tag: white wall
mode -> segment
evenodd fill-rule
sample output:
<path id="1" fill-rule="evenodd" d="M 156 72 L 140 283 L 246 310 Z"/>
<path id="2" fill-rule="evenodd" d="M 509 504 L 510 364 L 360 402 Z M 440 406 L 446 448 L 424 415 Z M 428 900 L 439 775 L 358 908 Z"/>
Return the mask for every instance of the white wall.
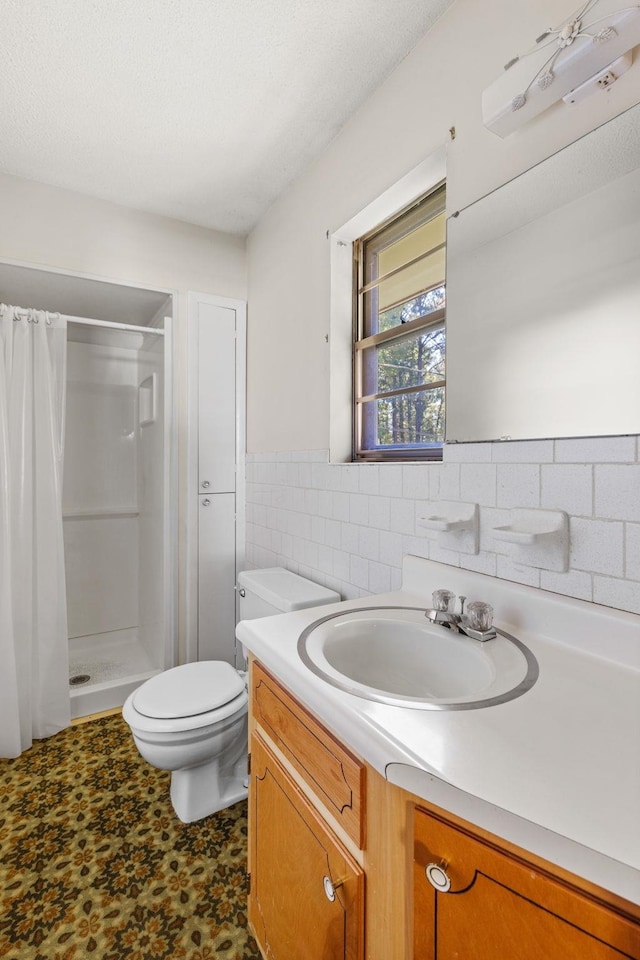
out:
<path id="1" fill-rule="evenodd" d="M 174 368 L 180 450 L 181 548 L 185 529 L 184 512 L 187 374 L 187 347 L 186 336 L 187 292 L 193 290 L 246 300 L 246 260 L 245 239 L 131 209 L 55 187 L 0 174 L 0 208 L 2 212 L 2 229 L 0 233 L 0 258 L 43 268 L 48 267 L 142 287 L 168 289 L 177 293 L 174 329 Z"/>
<path id="2" fill-rule="evenodd" d="M 2 210 L 2 230 L 0 234 L 0 257 L 43 267 L 51 267 L 150 288 L 168 288 L 182 293 L 191 289 L 213 289 L 220 295 L 243 298 L 246 294 L 245 238 L 221 233 L 171 219 L 142 212 L 55 187 L 0 174 L 0 203 Z"/>
<path id="3" fill-rule="evenodd" d="M 250 456 L 247 559 L 254 564 L 277 562 L 305 571 L 350 595 L 379 590 L 398 579 L 400 550 L 417 552 L 512 579 L 541 583 L 556 591 L 635 610 L 640 608 L 640 571 L 631 545 L 640 543 L 640 511 L 620 487 L 640 489 L 637 439 L 602 444 L 589 442 L 503 445 L 481 444 L 446 449 L 444 463 L 417 466 L 326 464 L 329 436 L 329 246 L 327 237 L 444 144 L 447 150 L 447 201 L 449 213 L 476 199 L 640 100 L 640 68 L 638 64 L 610 90 L 571 109 L 559 104 L 504 141 L 482 127 L 480 94 L 515 54 L 523 52 L 543 30 L 574 10 L 571 3 L 537 0 L 525 5 L 502 0 L 458 0 L 350 121 L 323 154 L 271 208 L 249 238 L 248 411 L 247 446 Z M 484 507 L 483 530 L 494 520 L 489 512 L 550 502 L 570 513 L 574 543 L 570 571 L 551 580 L 543 573 L 506 562 L 484 538 L 476 559 L 441 550 L 436 541 L 415 538 L 416 500 L 429 497 L 475 499 Z"/>

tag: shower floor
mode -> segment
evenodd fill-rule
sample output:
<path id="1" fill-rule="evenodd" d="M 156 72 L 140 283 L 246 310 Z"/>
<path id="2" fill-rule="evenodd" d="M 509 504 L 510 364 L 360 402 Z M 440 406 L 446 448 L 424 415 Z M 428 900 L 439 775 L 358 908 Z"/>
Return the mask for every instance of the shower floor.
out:
<path id="1" fill-rule="evenodd" d="M 69 680 L 89 676 L 87 681 L 70 685 L 71 715 L 73 719 L 122 705 L 129 694 L 146 679 L 159 672 L 159 668 L 154 665 L 140 642 L 135 628 L 69 639 Z"/>

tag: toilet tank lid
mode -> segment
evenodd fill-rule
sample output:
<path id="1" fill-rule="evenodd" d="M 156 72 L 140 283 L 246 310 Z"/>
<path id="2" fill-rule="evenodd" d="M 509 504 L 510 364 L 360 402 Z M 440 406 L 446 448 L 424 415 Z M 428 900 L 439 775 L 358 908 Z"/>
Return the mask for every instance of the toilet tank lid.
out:
<path id="1" fill-rule="evenodd" d="M 317 605 L 338 602 L 341 598 L 338 593 L 280 567 L 242 571 L 238 577 L 239 585 L 283 612 L 289 612 Z"/>
<path id="2" fill-rule="evenodd" d="M 202 661 L 182 665 L 165 671 L 145 682 L 133 694 L 132 703 L 137 711 L 147 717 L 158 719 L 175 719 L 194 716 L 214 710 L 228 703 L 244 691 L 244 682 L 238 673 L 229 663 L 222 661 Z"/>

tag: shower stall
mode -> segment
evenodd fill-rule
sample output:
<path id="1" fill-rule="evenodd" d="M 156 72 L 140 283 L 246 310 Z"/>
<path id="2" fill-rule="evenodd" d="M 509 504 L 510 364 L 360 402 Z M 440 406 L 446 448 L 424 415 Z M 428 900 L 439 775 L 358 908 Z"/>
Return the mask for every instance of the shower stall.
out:
<path id="1" fill-rule="evenodd" d="M 129 693 L 145 679 L 177 662 L 176 597 L 177 517 L 174 432 L 172 424 L 172 354 L 171 327 L 173 296 L 169 291 L 149 290 L 0 262 L 0 301 L 65 315 L 67 332 L 64 463 L 62 496 L 71 718 L 76 718 L 122 705 Z"/>
<path id="2" fill-rule="evenodd" d="M 72 718 L 119 705 L 137 685 L 172 662 L 165 629 L 164 588 L 165 480 L 164 457 L 165 432 L 165 331 L 124 324 L 110 326 L 77 318 L 68 318 L 66 416 L 64 460 L 63 513 Z"/>

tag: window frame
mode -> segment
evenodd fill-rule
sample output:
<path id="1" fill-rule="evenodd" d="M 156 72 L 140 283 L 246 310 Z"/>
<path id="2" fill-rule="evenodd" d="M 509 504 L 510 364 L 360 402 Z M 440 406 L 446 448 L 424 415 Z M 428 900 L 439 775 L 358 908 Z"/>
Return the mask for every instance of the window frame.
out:
<path id="1" fill-rule="evenodd" d="M 362 355 L 365 350 L 409 338 L 412 334 L 441 326 L 446 333 L 446 292 L 444 306 L 386 330 L 365 335 L 366 321 L 364 303 L 364 295 L 380 283 L 381 277 L 371 283 L 365 283 L 366 259 L 364 253 L 366 245 L 378 236 L 387 233 L 395 223 L 398 227 L 398 240 L 410 234 L 400 226 L 419 206 L 428 206 L 431 200 L 433 208 L 431 215 L 415 223 L 414 230 L 445 211 L 446 193 L 446 179 L 442 179 L 427 191 L 353 242 L 352 369 L 352 460 L 380 462 L 391 461 L 442 461 L 444 440 L 418 446 L 406 444 L 375 446 L 363 446 L 363 408 L 365 403 L 375 403 L 377 399 L 410 394 L 426 393 L 436 389 L 446 390 L 446 376 L 427 384 L 419 384 L 377 394 L 362 394 Z M 430 249 L 427 254 L 423 254 L 387 275 L 388 277 L 427 256 L 446 248 L 446 241 Z M 429 288 L 416 291 L 415 296 L 421 296 L 442 287 L 446 290 L 446 277 Z"/>

